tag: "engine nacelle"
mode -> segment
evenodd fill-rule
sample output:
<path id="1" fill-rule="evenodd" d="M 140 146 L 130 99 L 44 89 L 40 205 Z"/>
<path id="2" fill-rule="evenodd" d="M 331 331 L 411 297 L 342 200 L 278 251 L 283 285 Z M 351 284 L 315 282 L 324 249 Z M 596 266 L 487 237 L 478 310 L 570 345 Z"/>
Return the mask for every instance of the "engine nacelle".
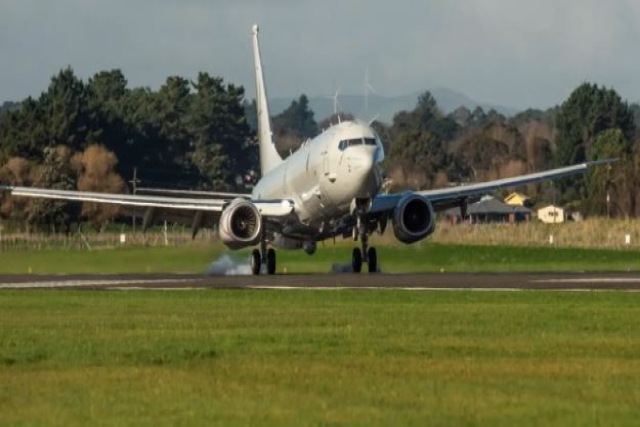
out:
<path id="1" fill-rule="evenodd" d="M 219 223 L 219 234 L 224 244 L 230 249 L 235 250 L 258 244 L 260 241 L 263 226 L 261 214 L 255 205 L 249 201 L 244 199 L 234 199 L 224 210 L 221 215 Z"/>
<path id="2" fill-rule="evenodd" d="M 406 244 L 414 243 L 427 237 L 435 231 L 435 214 L 432 205 L 428 199 L 417 194 L 408 194 L 401 198 L 393 213 L 393 228 L 395 237 L 400 241 Z"/>

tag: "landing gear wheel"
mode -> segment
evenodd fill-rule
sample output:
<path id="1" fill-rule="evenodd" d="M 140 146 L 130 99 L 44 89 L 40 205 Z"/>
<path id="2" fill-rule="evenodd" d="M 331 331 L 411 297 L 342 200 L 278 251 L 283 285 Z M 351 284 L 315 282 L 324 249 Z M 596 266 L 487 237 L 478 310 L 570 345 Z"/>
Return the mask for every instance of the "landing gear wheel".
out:
<path id="1" fill-rule="evenodd" d="M 251 254 L 251 270 L 253 275 L 258 275 L 260 274 L 261 266 L 261 257 L 260 252 L 258 249 L 254 249 Z"/>
<path id="2" fill-rule="evenodd" d="M 378 264 L 377 261 L 377 252 L 375 248 L 374 247 L 370 247 L 367 252 L 368 266 L 368 272 L 371 273 L 377 273 Z"/>
<path id="3" fill-rule="evenodd" d="M 358 248 L 354 248 L 352 254 L 352 268 L 354 273 L 360 273 L 362 269 L 362 265 L 363 261 L 362 254 L 361 250 Z"/>
<path id="4" fill-rule="evenodd" d="M 276 270 L 276 254 L 274 249 L 270 248 L 267 251 L 266 258 L 267 272 L 270 276 L 271 275 L 275 274 Z"/>

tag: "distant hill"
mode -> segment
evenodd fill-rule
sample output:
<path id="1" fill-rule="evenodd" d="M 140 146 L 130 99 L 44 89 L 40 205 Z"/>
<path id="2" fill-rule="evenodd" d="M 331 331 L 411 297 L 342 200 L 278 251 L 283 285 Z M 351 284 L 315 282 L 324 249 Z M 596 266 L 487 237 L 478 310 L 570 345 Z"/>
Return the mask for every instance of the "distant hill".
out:
<path id="1" fill-rule="evenodd" d="M 372 94 L 368 97 L 369 108 L 365 112 L 365 100 L 364 95 L 345 94 L 338 97 L 338 110 L 350 113 L 363 120 L 369 120 L 374 118 L 387 123 L 391 123 L 394 115 L 398 112 L 404 110 L 412 110 L 416 105 L 420 93 L 416 92 L 412 94 L 391 97 Z M 436 99 L 439 107 L 446 115 L 462 105 L 472 110 L 479 106 L 486 111 L 493 109 L 508 117 L 512 116 L 518 113 L 516 109 L 473 100 L 469 97 L 463 94 L 447 88 L 437 88 L 430 91 Z M 310 107 L 315 113 L 316 122 L 322 120 L 333 113 L 333 95 L 309 97 Z M 271 115 L 277 115 L 287 108 L 294 98 L 270 98 Z"/>

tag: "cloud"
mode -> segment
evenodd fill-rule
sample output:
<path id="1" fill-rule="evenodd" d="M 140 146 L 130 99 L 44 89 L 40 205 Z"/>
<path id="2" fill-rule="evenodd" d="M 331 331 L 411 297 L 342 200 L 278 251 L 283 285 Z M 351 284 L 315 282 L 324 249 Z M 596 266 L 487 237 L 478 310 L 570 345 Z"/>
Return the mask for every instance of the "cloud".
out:
<path id="1" fill-rule="evenodd" d="M 576 85 L 588 80 L 612 86 L 633 101 L 640 100 L 640 87 L 636 82 L 640 69 L 635 43 L 640 37 L 640 6 L 636 0 L 614 0 L 607 2 L 592 0 L 538 1 L 476 0 L 416 2 L 411 0 L 326 2 L 283 0 L 268 1 L 142 0 L 59 0 L 51 3 L 32 0 L 4 0 L 0 6 L 0 100 L 18 99 L 44 91 L 52 74 L 70 64 L 83 79 L 102 69 L 121 68 L 133 86 L 159 86 L 169 74 L 193 77 L 204 70 L 246 87 L 250 95 L 253 91 L 250 27 L 254 21 L 262 24 L 261 42 L 270 96 L 330 93 L 340 84 L 345 92 L 361 92 L 365 68 L 370 69 L 370 78 L 379 93 L 394 94 L 414 92 L 445 85 L 479 99 L 506 105 L 546 107 L 562 101 Z"/>

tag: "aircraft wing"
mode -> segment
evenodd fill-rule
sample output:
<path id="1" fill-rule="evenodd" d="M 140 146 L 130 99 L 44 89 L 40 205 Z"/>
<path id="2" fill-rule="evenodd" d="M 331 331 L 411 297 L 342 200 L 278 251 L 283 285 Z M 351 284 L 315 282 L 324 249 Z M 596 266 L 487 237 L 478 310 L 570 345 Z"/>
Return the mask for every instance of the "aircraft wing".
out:
<path id="1" fill-rule="evenodd" d="M 5 186 L 0 189 L 9 190 L 13 196 L 81 202 L 101 203 L 121 206 L 121 215 L 132 215 L 142 218 L 144 230 L 158 220 L 163 220 L 190 225 L 194 237 L 200 227 L 212 227 L 219 219 L 222 212 L 235 198 L 223 199 L 216 198 L 176 197 L 149 195 L 131 195 L 48 189 L 28 187 L 17 187 Z M 294 210 L 294 202 L 289 200 L 251 200 L 263 217 L 268 218 L 276 218 L 289 215 Z"/>
<path id="2" fill-rule="evenodd" d="M 136 194 L 151 195 L 180 196 L 179 197 L 222 199 L 231 199 L 240 198 L 250 200 L 252 194 L 205 191 L 193 190 L 182 190 L 158 188 L 138 187 L 135 192 Z"/>
<path id="3" fill-rule="evenodd" d="M 496 190 L 523 185 L 532 184 L 552 180 L 583 173 L 590 167 L 609 164 L 618 159 L 607 159 L 587 162 L 581 164 L 513 177 L 479 183 L 446 188 L 414 192 L 426 198 L 432 203 L 435 211 L 445 210 L 470 198 L 479 197 Z M 399 194 L 381 195 L 374 200 L 370 213 L 375 213 L 393 210 L 398 202 L 406 193 L 397 193 Z"/>
<path id="4" fill-rule="evenodd" d="M 150 208 L 169 208 L 185 210 L 202 210 L 207 211 L 220 212 L 223 208 L 225 201 L 220 199 L 214 200 L 193 199 L 174 197 L 134 195 L 101 193 L 37 188 L 29 187 L 9 187 L 11 195 L 25 197 L 50 199 L 68 201 L 90 202 L 112 204 L 124 206 Z"/>
<path id="5" fill-rule="evenodd" d="M 66 201 L 73 201 L 111 204 L 129 207 L 175 209 L 176 210 L 213 212 L 221 212 L 230 203 L 232 199 L 212 199 L 179 197 L 117 194 L 77 191 L 48 189 L 29 187 L 6 187 L 15 196 L 51 199 Z M 293 202 L 288 200 L 255 200 L 251 202 L 256 206 L 263 216 L 270 217 L 286 216 L 293 211 Z"/>

